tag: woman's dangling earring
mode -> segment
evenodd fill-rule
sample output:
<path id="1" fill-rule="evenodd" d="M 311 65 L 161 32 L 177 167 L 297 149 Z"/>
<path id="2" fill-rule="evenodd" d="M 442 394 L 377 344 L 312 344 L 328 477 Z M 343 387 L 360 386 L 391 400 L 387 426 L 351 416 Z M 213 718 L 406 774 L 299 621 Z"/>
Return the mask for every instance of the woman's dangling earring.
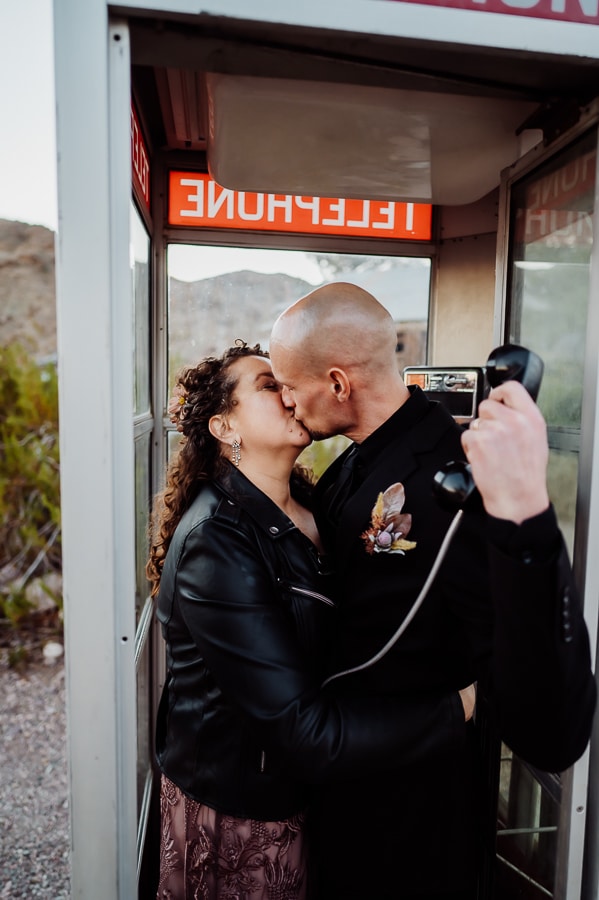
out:
<path id="1" fill-rule="evenodd" d="M 232 461 L 235 466 L 239 466 L 241 458 L 240 447 L 240 443 L 236 438 L 232 444 Z"/>

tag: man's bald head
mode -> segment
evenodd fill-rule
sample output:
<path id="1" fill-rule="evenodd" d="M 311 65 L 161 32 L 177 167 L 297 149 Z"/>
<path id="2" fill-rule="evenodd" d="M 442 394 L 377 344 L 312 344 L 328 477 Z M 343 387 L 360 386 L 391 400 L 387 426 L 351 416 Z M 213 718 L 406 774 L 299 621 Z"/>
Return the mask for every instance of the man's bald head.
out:
<path id="1" fill-rule="evenodd" d="M 301 354 L 307 368 L 319 371 L 332 365 L 355 369 L 395 365 L 396 329 L 392 318 L 386 309 L 367 291 L 350 283 L 340 282 L 325 285 L 316 289 L 300 299 L 281 314 L 274 324 L 271 337 L 271 346 L 276 345 L 285 352 Z"/>
<path id="2" fill-rule="evenodd" d="M 410 396 L 398 371 L 396 357 L 396 328 L 388 311 L 369 293 L 356 285 L 345 283 L 333 283 L 317 288 L 299 300 L 280 315 L 273 327 L 270 344 L 270 354 L 274 374 L 281 384 L 283 401 L 307 427 L 315 440 L 342 433 L 353 440 L 361 441 L 381 424 Z"/>

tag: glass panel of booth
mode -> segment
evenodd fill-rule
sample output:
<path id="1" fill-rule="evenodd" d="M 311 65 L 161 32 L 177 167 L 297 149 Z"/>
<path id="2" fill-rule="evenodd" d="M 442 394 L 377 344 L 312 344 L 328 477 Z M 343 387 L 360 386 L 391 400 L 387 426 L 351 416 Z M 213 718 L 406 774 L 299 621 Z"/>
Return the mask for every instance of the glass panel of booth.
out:
<path id="1" fill-rule="evenodd" d="M 138 621 L 148 594 L 148 584 L 145 574 L 148 546 L 147 528 L 150 505 L 151 475 L 151 444 L 150 437 L 152 425 L 150 368 L 151 354 L 151 326 L 150 237 L 133 200 L 130 206 L 130 257 L 132 312 L 132 325 L 134 333 L 134 357 L 133 361 L 134 387 L 133 405 L 135 452 L 135 530 L 136 568 L 136 616 Z"/>
<path id="2" fill-rule="evenodd" d="M 134 386 L 133 397 L 135 497 L 135 566 L 136 578 L 135 605 L 137 625 L 135 647 L 137 714 L 137 808 L 139 821 L 144 827 L 147 816 L 143 809 L 147 799 L 148 774 L 151 766 L 151 642 L 147 640 L 151 630 L 153 605 L 148 596 L 148 583 L 145 573 L 148 550 L 148 520 L 151 503 L 151 464 L 153 416 L 151 406 L 151 292 L 150 269 L 150 237 L 133 200 L 130 206 L 131 321 L 134 335 L 133 382 Z"/>
<path id="3" fill-rule="evenodd" d="M 592 221 L 594 206 L 597 134 L 593 129 L 512 185 L 507 308 L 507 340 L 530 347 L 544 359 L 545 369 L 538 401 L 548 424 L 550 451 L 548 474 L 549 491 L 572 557 L 574 548 L 583 382 L 593 234 Z M 523 763 L 504 745 L 502 749 L 498 810 L 497 852 L 503 880 L 502 897 L 552 897 L 555 886 L 562 778 L 537 771 Z"/>
<path id="4" fill-rule="evenodd" d="M 151 689 L 151 644 L 147 640 L 142 649 L 140 658 L 138 662 L 136 675 L 137 681 L 136 691 L 137 695 L 137 798 L 137 810 L 139 818 L 141 811 L 148 772 L 151 766 L 152 749 L 151 744 L 152 727 L 151 716 L 151 707 L 149 700 Z"/>
<path id="5" fill-rule="evenodd" d="M 150 478 L 151 474 L 151 433 L 149 429 L 135 438 L 135 522 L 136 570 L 136 617 L 139 623 L 140 615 L 148 594 L 148 583 L 145 573 L 145 569 L 148 553 L 148 527 L 151 498 L 150 494 L 151 486 Z"/>
<path id="6" fill-rule="evenodd" d="M 135 348 L 134 371 L 134 415 L 138 416 L 150 411 L 150 300 L 151 296 L 150 279 L 150 238 L 141 217 L 134 204 L 132 202 L 130 218 L 130 265 L 132 280 L 134 343 Z"/>
<path id="7" fill-rule="evenodd" d="M 509 339 L 534 349 L 545 360 L 545 371 L 538 401 L 547 421 L 551 455 L 549 470 L 550 492 L 572 554 L 573 548 L 584 364 L 589 294 L 590 262 L 593 237 L 592 220 L 594 205 L 597 133 L 592 130 L 513 186 L 511 197 L 512 236 L 510 285 L 508 292 L 509 316 Z"/>
<path id="8" fill-rule="evenodd" d="M 498 820 L 497 843 L 498 871 L 502 898 L 533 898 L 552 897 L 555 877 L 555 866 L 561 794 L 561 781 L 557 775 L 537 772 L 517 757 L 503 743 L 501 753 L 498 801 Z"/>
<path id="9" fill-rule="evenodd" d="M 373 294 L 389 311 L 396 322 L 398 368 L 426 363 L 427 349 L 431 262 L 429 257 L 402 257 L 348 253 L 172 244 L 168 248 L 168 392 L 172 387 L 176 374 L 182 366 L 194 364 L 205 355 L 218 355 L 239 338 L 253 344 L 258 342 L 267 350 L 271 327 L 277 316 L 289 305 L 319 285 L 332 281 L 348 281 L 359 285 Z M 301 460 L 319 475 L 346 444 L 343 438 L 334 438 L 307 449 Z M 169 440 L 169 453 L 178 439 L 176 435 Z"/>

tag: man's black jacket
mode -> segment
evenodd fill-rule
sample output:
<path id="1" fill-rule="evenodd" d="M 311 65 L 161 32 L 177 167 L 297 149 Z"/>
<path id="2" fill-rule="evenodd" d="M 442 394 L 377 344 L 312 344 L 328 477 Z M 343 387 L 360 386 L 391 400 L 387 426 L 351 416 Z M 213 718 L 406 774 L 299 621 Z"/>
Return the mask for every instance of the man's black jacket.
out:
<path id="1" fill-rule="evenodd" d="M 489 707 L 495 727 L 514 752 L 541 769 L 562 772 L 582 754 L 589 738 L 595 702 L 595 684 L 590 665 L 589 643 L 567 555 L 551 510 L 518 529 L 488 518 L 481 510 L 466 513 L 424 604 L 395 646 L 374 666 L 332 682 L 349 695 L 410 697 L 427 703 L 432 696 L 479 682 L 481 706 Z M 339 614 L 331 672 L 360 665 L 385 645 L 409 611 L 432 566 L 453 514 L 442 509 L 432 494 L 433 475 L 447 461 L 463 458 L 459 429 L 445 409 L 416 389 L 406 404 L 358 447 L 350 495 L 339 507 L 339 477 L 351 448 L 320 478 L 315 495 L 317 521 L 337 573 L 336 592 Z M 396 897 L 461 889 L 475 879 L 481 761 L 473 727 L 466 745 L 446 753 L 440 760 L 414 762 L 398 753 L 393 772 L 370 767 L 357 777 L 320 789 L 315 825 L 322 878 L 321 898 Z M 404 512 L 413 516 L 408 539 L 417 545 L 403 553 L 368 553 L 364 538 L 378 494 L 399 481 L 405 488 Z"/>

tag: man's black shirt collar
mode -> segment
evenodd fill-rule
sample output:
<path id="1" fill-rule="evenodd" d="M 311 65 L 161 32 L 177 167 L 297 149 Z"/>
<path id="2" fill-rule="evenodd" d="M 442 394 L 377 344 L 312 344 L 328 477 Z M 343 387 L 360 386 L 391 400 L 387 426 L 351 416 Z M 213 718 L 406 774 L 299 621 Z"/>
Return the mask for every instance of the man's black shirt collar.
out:
<path id="1" fill-rule="evenodd" d="M 356 448 L 356 462 L 363 466 L 369 466 L 398 434 L 407 434 L 430 410 L 430 402 L 419 386 L 411 385 L 407 387 L 411 395 L 402 406 L 360 444 L 355 443 L 352 447 Z"/>

